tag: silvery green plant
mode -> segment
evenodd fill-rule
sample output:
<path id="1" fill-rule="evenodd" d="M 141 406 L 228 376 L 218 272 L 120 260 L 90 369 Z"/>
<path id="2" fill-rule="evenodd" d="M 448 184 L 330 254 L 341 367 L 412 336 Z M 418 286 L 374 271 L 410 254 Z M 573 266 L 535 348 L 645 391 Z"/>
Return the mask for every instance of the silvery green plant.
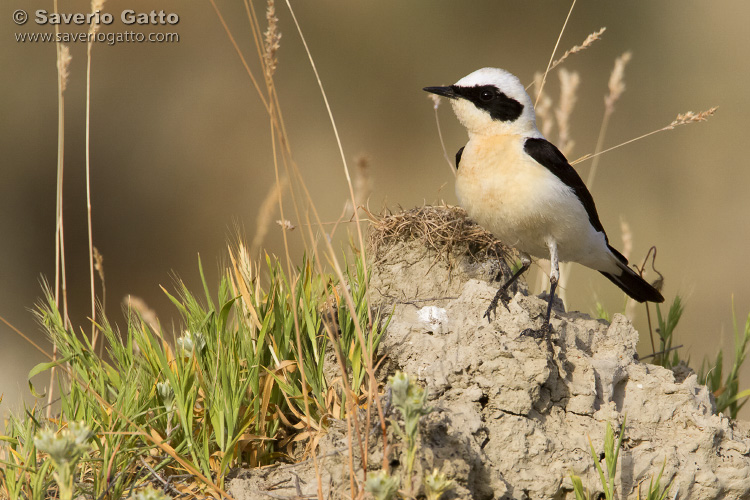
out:
<path id="1" fill-rule="evenodd" d="M 74 474 L 78 463 L 84 454 L 91 448 L 90 441 L 93 434 L 89 427 L 83 422 L 71 422 L 66 429 L 56 433 L 50 429 L 41 430 L 34 439 L 35 446 L 40 451 L 48 454 L 53 467 L 53 476 L 58 486 L 60 500 L 72 500 L 74 490 Z"/>
<path id="2" fill-rule="evenodd" d="M 406 461 L 406 485 L 411 488 L 411 476 L 416 455 L 419 430 L 419 421 L 422 416 L 428 414 L 431 410 L 426 404 L 427 392 L 417 384 L 415 379 L 402 372 L 398 372 L 388 379 L 391 389 L 392 404 L 401 411 L 404 421 L 404 428 L 403 432 L 398 426 L 394 426 L 406 441 L 407 456 Z"/>
<path id="3" fill-rule="evenodd" d="M 447 479 L 446 475 L 440 472 L 436 469 L 433 469 L 432 473 L 428 474 L 424 479 L 425 491 L 427 500 L 439 500 L 444 493 L 452 488 L 454 484 L 453 480 Z"/>
<path id="4" fill-rule="evenodd" d="M 206 340 L 202 333 L 198 332 L 192 333 L 186 330 L 183 336 L 177 339 L 176 342 L 179 347 L 182 351 L 184 355 L 189 357 L 193 355 L 194 352 L 201 353 L 206 345 Z"/>
<path id="5" fill-rule="evenodd" d="M 171 434 L 172 426 L 172 418 L 175 407 L 175 395 L 169 381 L 156 383 L 157 392 L 165 407 L 167 423 L 166 430 L 167 438 Z"/>
<path id="6" fill-rule="evenodd" d="M 365 491 L 371 493 L 376 500 L 389 500 L 393 498 L 398 490 L 399 484 L 398 478 L 390 476 L 384 469 L 376 472 L 368 472 L 365 484 Z"/>

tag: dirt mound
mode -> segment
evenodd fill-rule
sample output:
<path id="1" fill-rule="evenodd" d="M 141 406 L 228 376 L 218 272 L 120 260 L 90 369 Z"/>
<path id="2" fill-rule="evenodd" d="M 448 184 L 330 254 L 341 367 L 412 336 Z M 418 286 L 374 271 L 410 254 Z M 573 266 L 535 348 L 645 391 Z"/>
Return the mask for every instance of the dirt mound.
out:
<path id="1" fill-rule="evenodd" d="M 672 493 L 678 492 L 678 498 L 709 499 L 750 498 L 750 439 L 747 425 L 715 414 L 711 395 L 693 373 L 680 381 L 671 371 L 638 361 L 635 349 L 639 335 L 625 317 L 616 314 L 611 324 L 577 313 L 566 313 L 556 306 L 551 319 L 553 334 L 545 341 L 519 335 L 524 329 L 541 327 L 547 301 L 517 291 L 506 309 L 499 305 L 495 319 L 489 325 L 482 315 L 499 284 L 493 280 L 500 271 L 507 275 L 508 266 L 494 258 L 482 260 L 466 241 L 453 241 L 449 249 L 427 243 L 424 233 L 404 231 L 384 238 L 375 233 L 376 248 L 372 282 L 372 301 L 394 310 L 380 353 L 387 357 L 379 375 L 384 379 L 398 369 L 416 376 L 428 389 L 433 412 L 423 418 L 417 470 L 440 469 L 456 482 L 453 498 L 573 499 L 570 471 L 580 475 L 593 494 L 601 487 L 589 450 L 589 436 L 596 450 L 602 450 L 605 421 L 617 426 L 628 416 L 616 480 L 619 498 L 637 498 L 638 486 L 665 466 L 663 480 L 673 480 Z M 311 462 L 258 471 L 246 471 L 229 486 L 237 499 L 269 498 L 259 491 L 281 481 L 287 481 L 273 492 L 277 497 L 317 493 L 317 487 Z M 324 496 L 350 496 L 345 426 L 333 425 L 320 447 Z M 436 207 L 450 224 L 465 224 L 461 210 Z"/>

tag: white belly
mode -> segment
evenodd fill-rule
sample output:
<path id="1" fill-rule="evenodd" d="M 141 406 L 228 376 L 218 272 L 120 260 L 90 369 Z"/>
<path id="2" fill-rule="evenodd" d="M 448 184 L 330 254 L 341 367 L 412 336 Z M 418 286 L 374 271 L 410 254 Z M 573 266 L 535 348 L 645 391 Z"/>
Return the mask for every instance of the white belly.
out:
<path id="1" fill-rule="evenodd" d="M 616 266 L 608 249 L 604 234 L 594 230 L 589 221 L 587 212 L 572 190 L 550 171 L 536 162 L 523 151 L 523 139 L 512 136 L 500 136 L 478 140 L 473 138 L 465 148 L 459 168 L 456 184 L 456 192 L 459 202 L 467 211 L 470 218 L 491 232 L 503 242 L 533 256 L 545 258 L 549 257 L 547 242 L 550 238 L 557 241 L 560 261 L 575 261 L 598 270 L 615 270 Z"/>

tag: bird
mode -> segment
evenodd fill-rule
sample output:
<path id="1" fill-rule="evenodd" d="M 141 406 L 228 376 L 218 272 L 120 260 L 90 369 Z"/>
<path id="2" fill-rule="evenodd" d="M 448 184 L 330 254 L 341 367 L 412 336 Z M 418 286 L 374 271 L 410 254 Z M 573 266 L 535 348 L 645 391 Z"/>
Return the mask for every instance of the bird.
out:
<path id="1" fill-rule="evenodd" d="M 537 128 L 533 102 L 518 78 L 506 70 L 486 67 L 475 71 L 449 86 L 425 87 L 424 91 L 449 99 L 455 114 L 468 133 L 469 141 L 456 153 L 456 196 L 470 218 L 505 243 L 517 249 L 520 254 L 521 266 L 498 290 L 484 315 L 489 322 L 500 300 L 506 305 L 505 291 L 531 266 L 531 256 L 550 259 L 550 292 L 544 324 L 534 336 L 551 332 L 550 317 L 556 288 L 560 277 L 559 262 L 573 261 L 598 271 L 638 302 L 664 302 L 662 294 L 631 268 L 626 258 L 610 244 L 597 212 L 593 198 L 582 179 L 558 148 L 546 139 Z"/>

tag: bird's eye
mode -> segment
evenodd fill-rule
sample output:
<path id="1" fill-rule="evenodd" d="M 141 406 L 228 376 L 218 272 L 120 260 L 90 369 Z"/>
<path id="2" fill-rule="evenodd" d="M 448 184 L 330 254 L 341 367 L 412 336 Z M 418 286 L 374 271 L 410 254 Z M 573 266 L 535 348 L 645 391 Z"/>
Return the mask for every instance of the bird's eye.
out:
<path id="1" fill-rule="evenodd" d="M 482 91 L 480 95 L 480 99 L 485 102 L 489 102 L 490 101 L 494 98 L 494 94 L 492 91 L 486 90 Z"/>

